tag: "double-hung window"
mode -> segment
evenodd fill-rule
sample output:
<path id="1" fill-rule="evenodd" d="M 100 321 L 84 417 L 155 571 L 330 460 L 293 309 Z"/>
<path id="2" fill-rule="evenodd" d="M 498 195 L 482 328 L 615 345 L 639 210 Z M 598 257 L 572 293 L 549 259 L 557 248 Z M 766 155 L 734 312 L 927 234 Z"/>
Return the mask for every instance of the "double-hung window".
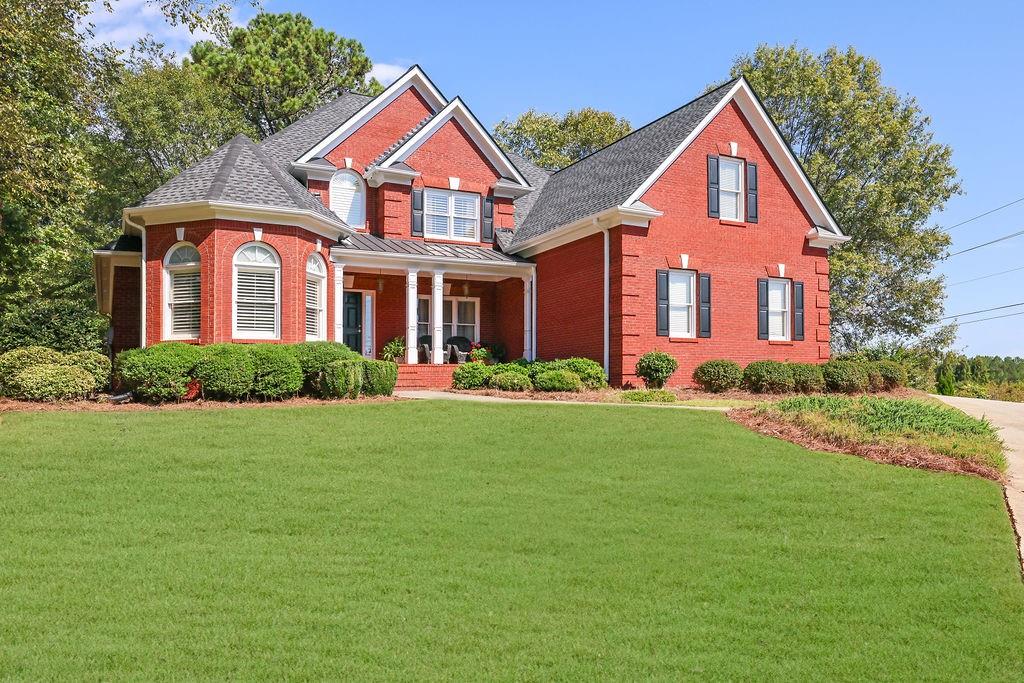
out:
<path id="1" fill-rule="evenodd" d="M 768 284 L 768 340 L 787 341 L 791 338 L 790 312 L 790 304 L 791 298 L 790 281 L 786 279 L 769 279 Z"/>
<path id="2" fill-rule="evenodd" d="M 431 188 L 425 188 L 424 193 L 424 236 L 466 241 L 478 241 L 480 201 L 480 196 L 476 194 Z"/>
<path id="3" fill-rule="evenodd" d="M 718 162 L 719 170 L 719 215 L 722 219 L 738 221 L 744 221 L 743 204 L 743 177 L 744 165 L 742 160 L 724 157 L 720 157 Z"/>
<path id="4" fill-rule="evenodd" d="M 200 256 L 198 251 L 192 244 L 180 244 L 168 253 L 165 261 L 167 290 L 166 300 L 168 304 L 169 312 L 164 324 L 164 337 L 171 339 L 198 339 L 200 332 Z"/>
<path id="5" fill-rule="evenodd" d="M 242 247 L 236 252 L 234 260 L 234 318 L 233 333 L 235 337 L 247 339 L 277 339 L 280 335 L 280 262 L 275 252 L 267 246 L 259 243 L 250 243 Z"/>
<path id="6" fill-rule="evenodd" d="M 475 298 L 457 297 L 444 297 L 442 304 L 442 333 L 444 342 L 455 336 L 464 337 L 473 342 L 479 342 L 479 300 Z M 418 302 L 418 336 L 432 335 L 431 322 L 430 297 L 421 297 Z"/>
<path id="7" fill-rule="evenodd" d="M 307 260 L 306 277 L 306 310 L 305 317 L 306 337 L 307 341 L 322 341 L 326 339 L 326 266 L 322 257 L 317 254 L 311 254 Z"/>
<path id="8" fill-rule="evenodd" d="M 676 338 L 691 338 L 695 336 L 695 272 L 687 270 L 669 270 L 669 336 Z"/>

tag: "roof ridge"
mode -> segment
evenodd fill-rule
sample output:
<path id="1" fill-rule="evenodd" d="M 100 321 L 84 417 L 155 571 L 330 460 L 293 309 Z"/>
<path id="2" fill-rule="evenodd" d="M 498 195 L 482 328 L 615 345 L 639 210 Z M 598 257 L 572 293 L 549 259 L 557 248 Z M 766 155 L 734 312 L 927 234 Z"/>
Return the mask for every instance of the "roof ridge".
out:
<path id="1" fill-rule="evenodd" d="M 207 192 L 207 199 L 216 200 L 222 196 L 238 158 L 246 142 L 253 143 L 245 134 L 239 133 L 225 144 L 227 149 L 216 172 Z"/>
<path id="2" fill-rule="evenodd" d="M 311 204 L 305 200 L 307 196 L 311 201 L 314 195 L 304 192 L 300 192 L 296 189 L 297 181 L 291 176 L 283 172 L 279 166 L 271 159 L 266 154 L 258 145 L 252 144 L 252 151 L 257 159 L 271 174 L 274 179 L 299 208 L 307 208 Z"/>
<path id="3" fill-rule="evenodd" d="M 377 166 L 397 151 L 428 123 L 437 115 L 431 112 L 405 134 L 399 138 L 367 165 L 368 169 Z"/>
<path id="4" fill-rule="evenodd" d="M 283 128 L 257 143 L 260 146 L 269 141 L 273 140 L 287 131 L 292 127 L 324 111 L 346 97 L 353 96 L 369 99 L 373 99 L 373 96 L 363 94 L 351 91 L 345 91 L 343 93 L 313 110 L 303 115 Z"/>

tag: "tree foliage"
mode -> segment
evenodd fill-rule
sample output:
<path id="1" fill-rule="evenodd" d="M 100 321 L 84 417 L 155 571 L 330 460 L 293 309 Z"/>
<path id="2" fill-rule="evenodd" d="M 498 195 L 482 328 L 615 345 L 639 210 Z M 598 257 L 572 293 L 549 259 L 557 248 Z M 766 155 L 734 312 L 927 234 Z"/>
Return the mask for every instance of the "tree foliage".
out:
<path id="1" fill-rule="evenodd" d="M 202 41 L 193 46 L 190 55 L 193 62 L 207 73 L 223 90 L 232 103 L 239 108 L 259 137 L 266 137 L 282 129 L 316 107 L 337 97 L 345 91 L 380 92 L 381 85 L 368 77 L 372 64 L 359 41 L 339 36 L 330 31 L 314 26 L 311 20 L 300 14 L 285 13 L 277 14 L 259 13 L 244 27 L 235 28 L 220 42 Z"/>
<path id="2" fill-rule="evenodd" d="M 745 76 L 764 103 L 842 229 L 853 238 L 848 244 L 831 254 L 832 338 L 842 350 L 855 350 L 882 341 L 894 343 L 930 335 L 929 345 L 951 343 L 955 327 L 934 328 L 941 316 L 944 285 L 932 269 L 950 244 L 949 235 L 926 221 L 960 190 L 949 147 L 934 141 L 929 120 L 915 100 L 883 85 L 880 63 L 849 48 L 845 52 L 833 47 L 818 55 L 794 46 L 760 46 L 751 54 L 736 59 L 731 76 Z"/>
<path id="3" fill-rule="evenodd" d="M 518 154 L 545 168 L 562 168 L 608 145 L 632 131 L 630 122 L 611 113 L 591 108 L 585 108 L 580 110 L 571 110 L 563 116 L 529 110 L 513 121 L 503 120 L 496 125 L 494 132 L 495 138 L 505 149 Z"/>

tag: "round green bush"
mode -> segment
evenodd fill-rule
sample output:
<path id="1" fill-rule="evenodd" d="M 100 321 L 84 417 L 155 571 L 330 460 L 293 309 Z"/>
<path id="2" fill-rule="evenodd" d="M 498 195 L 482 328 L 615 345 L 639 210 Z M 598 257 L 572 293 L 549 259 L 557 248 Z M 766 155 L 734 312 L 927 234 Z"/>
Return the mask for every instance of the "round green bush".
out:
<path id="1" fill-rule="evenodd" d="M 709 392 L 718 393 L 737 388 L 741 385 L 743 378 L 743 370 L 735 361 L 722 359 L 706 361 L 696 367 L 693 373 L 693 379 L 704 390 Z"/>
<path id="2" fill-rule="evenodd" d="M 493 371 L 492 366 L 488 366 L 477 362 L 470 362 L 458 366 L 453 374 L 453 388 L 460 389 L 479 389 L 485 387 Z"/>
<path id="3" fill-rule="evenodd" d="M 885 390 L 885 381 L 875 362 L 863 362 L 863 366 L 868 378 L 868 390 L 872 392 L 879 392 Z"/>
<path id="4" fill-rule="evenodd" d="M 530 370 L 528 361 L 521 360 L 510 363 L 499 363 L 491 366 L 492 375 L 508 373 L 517 373 L 522 375 L 528 379 L 530 378 Z"/>
<path id="5" fill-rule="evenodd" d="M 511 371 L 493 373 L 489 379 L 489 386 L 495 389 L 506 391 L 521 392 L 533 390 L 533 384 L 527 374 Z"/>
<path id="6" fill-rule="evenodd" d="M 678 363 L 674 357 L 662 351 L 652 351 L 642 355 L 636 364 L 635 372 L 644 382 L 647 387 L 655 389 L 662 388 L 678 367 Z"/>
<path id="7" fill-rule="evenodd" d="M 860 363 L 849 361 L 831 360 L 821 366 L 826 388 L 829 392 L 842 393 L 858 393 L 867 390 L 869 379 L 865 367 Z"/>
<path id="8" fill-rule="evenodd" d="M 112 364 L 108 356 L 92 351 L 81 351 L 65 355 L 63 364 L 83 369 L 93 377 L 94 383 L 94 392 L 106 389 L 110 384 Z"/>
<path id="9" fill-rule="evenodd" d="M 15 375 L 13 382 L 16 388 L 16 397 L 25 400 L 46 402 L 82 398 L 93 392 L 95 381 L 92 375 L 84 369 L 74 366 L 55 364 L 45 364 L 26 367 Z"/>
<path id="10" fill-rule="evenodd" d="M 194 370 L 195 377 L 201 382 L 203 397 L 237 400 L 247 396 L 252 389 L 255 375 L 254 364 L 247 347 L 240 344 L 221 343 L 204 347 Z"/>
<path id="11" fill-rule="evenodd" d="M 22 370 L 32 366 L 40 365 L 59 364 L 64 361 L 64 355 L 59 352 L 47 347 L 37 346 L 29 346 L 11 350 L 0 355 L 0 396 L 13 396 L 14 392 L 13 382 L 14 376 Z"/>
<path id="12" fill-rule="evenodd" d="M 670 391 L 661 389 L 655 390 L 628 390 L 621 393 L 621 399 L 628 402 L 647 403 L 671 403 L 677 400 L 676 395 Z"/>
<path id="13" fill-rule="evenodd" d="M 905 366 L 895 361 L 889 360 L 884 360 L 876 363 L 876 368 L 883 380 L 883 389 L 890 390 L 907 386 L 908 374 Z"/>
<path id="14" fill-rule="evenodd" d="M 324 369 L 323 378 L 324 396 L 332 398 L 343 398 L 354 399 L 358 397 L 364 383 L 364 361 L 360 359 L 333 361 Z"/>
<path id="15" fill-rule="evenodd" d="M 162 402 L 181 399 L 186 393 L 196 364 L 201 354 L 200 347 L 180 342 L 165 342 L 143 349 L 133 349 L 119 353 L 115 360 L 115 378 L 118 385 L 130 391 L 142 400 Z"/>
<path id="16" fill-rule="evenodd" d="M 252 361 L 254 375 L 250 392 L 258 398 L 270 400 L 280 399 L 295 395 L 302 389 L 303 375 L 298 361 L 288 348 L 279 344 L 254 344 L 246 347 Z"/>
<path id="17" fill-rule="evenodd" d="M 608 386 L 607 378 L 602 365 L 591 359 L 579 357 L 574 357 L 566 359 L 553 361 L 549 369 L 568 370 L 577 375 L 587 389 L 600 389 Z"/>
<path id="18" fill-rule="evenodd" d="M 548 370 L 539 374 L 534 383 L 535 388 L 540 391 L 549 392 L 578 392 L 583 390 L 584 386 L 582 380 L 574 373 L 568 370 Z"/>
<path id="19" fill-rule="evenodd" d="M 532 382 L 536 383 L 536 379 L 538 375 L 548 371 L 554 369 L 553 362 L 536 360 L 537 361 L 525 361 L 529 376 Z"/>
<path id="20" fill-rule="evenodd" d="M 393 362 L 381 360 L 362 360 L 364 372 L 362 387 L 363 394 L 369 396 L 390 396 L 393 392 L 397 382 L 398 370 L 398 365 Z"/>
<path id="21" fill-rule="evenodd" d="M 803 393 L 818 393 L 823 391 L 825 387 L 825 383 L 821 368 L 819 365 L 807 363 L 791 363 L 790 368 L 794 382 L 794 390 Z"/>
<path id="22" fill-rule="evenodd" d="M 305 342 L 294 344 L 288 346 L 300 365 L 304 380 L 304 388 L 309 393 L 323 395 L 321 380 L 327 365 L 339 360 L 358 359 L 362 357 L 350 349 L 345 344 L 325 341 Z"/>
<path id="23" fill-rule="evenodd" d="M 758 393 L 786 393 L 794 390 L 794 379 L 791 367 L 778 361 L 764 360 L 750 363 L 745 369 L 743 375 L 744 385 L 751 391 Z"/>

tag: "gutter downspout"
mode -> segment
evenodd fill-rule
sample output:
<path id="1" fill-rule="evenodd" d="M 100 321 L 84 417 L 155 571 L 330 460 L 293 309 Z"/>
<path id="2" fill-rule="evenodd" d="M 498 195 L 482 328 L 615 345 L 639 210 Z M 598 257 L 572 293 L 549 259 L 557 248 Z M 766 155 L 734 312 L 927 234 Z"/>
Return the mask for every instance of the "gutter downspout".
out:
<path id="1" fill-rule="evenodd" d="M 603 368 L 606 376 L 609 376 L 610 356 L 610 242 L 609 229 L 603 230 Z"/>
<path id="2" fill-rule="evenodd" d="M 147 328 L 146 311 L 146 285 L 147 281 L 146 274 L 146 258 L 147 254 L 146 229 L 144 225 L 132 221 L 126 212 L 123 217 L 124 222 L 131 227 L 140 231 L 141 239 L 140 287 L 140 348 L 146 348 L 146 332 Z"/>

